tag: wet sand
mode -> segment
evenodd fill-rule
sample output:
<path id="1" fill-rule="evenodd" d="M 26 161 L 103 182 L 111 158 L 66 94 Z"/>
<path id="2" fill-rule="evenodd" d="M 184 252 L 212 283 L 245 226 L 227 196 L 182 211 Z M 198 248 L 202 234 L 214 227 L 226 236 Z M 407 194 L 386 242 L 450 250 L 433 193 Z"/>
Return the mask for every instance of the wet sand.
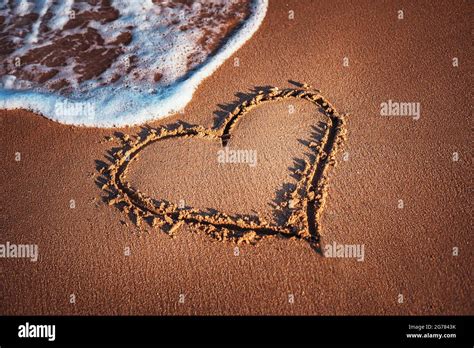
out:
<path id="1" fill-rule="evenodd" d="M 209 128 L 218 126 L 228 112 L 258 86 L 292 87 L 291 81 L 311 83 L 343 113 L 349 113 L 347 140 L 329 176 L 329 193 L 321 218 L 321 244 L 364 244 L 364 259 L 323 257 L 302 240 L 272 237 L 252 245 L 240 244 L 237 257 L 234 242 L 217 242 L 195 227 L 182 225 L 174 238 L 147 225 L 137 228 L 123 212 L 103 201 L 104 192 L 97 184 L 98 164 L 107 162 L 107 151 L 120 145 L 118 139 L 104 140 L 116 132 L 136 135 L 142 128 L 95 129 L 64 126 L 24 110 L 0 111 L 2 178 L 0 225 L 2 242 L 39 244 L 39 262 L 22 259 L 0 259 L 2 278 L 0 312 L 6 314 L 305 314 L 473 314 L 472 206 L 469 191 L 472 156 L 469 93 L 469 52 L 465 42 L 470 31 L 467 2 L 357 2 L 273 1 L 260 30 L 213 75 L 202 84 L 184 113 L 149 125 L 155 127 L 182 122 Z M 253 111 L 235 127 L 234 146 L 257 149 L 257 166 L 232 167 L 232 182 L 238 189 L 223 184 L 216 168 L 206 174 L 206 161 L 215 166 L 215 150 L 181 143 L 152 145 L 129 174 L 136 184 L 168 200 L 182 199 L 202 208 L 220 208 L 242 214 L 259 210 L 271 220 L 273 213 L 271 205 L 283 183 L 292 183 L 291 162 L 305 157 L 305 149 L 298 140 L 309 138 L 314 130 L 306 106 L 296 107 L 295 118 L 287 112 L 287 104 L 273 105 Z M 380 103 L 390 100 L 421 103 L 421 118 L 380 116 Z M 404 9 L 404 20 L 397 19 L 397 10 Z M 459 57 L 459 67 L 452 67 L 452 57 Z M 452 161 L 453 152 L 459 152 L 459 161 Z M 343 66 L 343 57 L 349 58 L 349 66 Z M 453 256 L 453 247 L 459 248 L 459 256 Z M 15 153 L 21 153 L 21 161 L 15 161 Z M 70 303 L 70 294 L 75 294 L 75 304 Z M 294 11 L 294 19 L 288 19 L 289 10 Z M 69 208 L 72 198 L 76 208 Z"/>

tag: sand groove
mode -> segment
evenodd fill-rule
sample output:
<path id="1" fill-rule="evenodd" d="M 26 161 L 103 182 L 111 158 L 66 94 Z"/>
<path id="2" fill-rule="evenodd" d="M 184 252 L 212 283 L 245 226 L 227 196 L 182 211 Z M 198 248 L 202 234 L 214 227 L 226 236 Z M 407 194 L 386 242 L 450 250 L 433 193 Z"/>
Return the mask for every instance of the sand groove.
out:
<path id="1" fill-rule="evenodd" d="M 339 114 L 329 101 L 316 90 L 311 89 L 304 83 L 302 88 L 258 90 L 251 99 L 243 102 L 230 112 L 220 127 L 210 129 L 199 126 L 186 127 L 182 125 L 175 127 L 148 128 L 145 134 L 133 140 L 128 135 L 122 136 L 123 147 L 114 153 L 114 162 L 108 167 L 100 170 L 103 175 L 102 187 L 109 195 L 107 199 L 109 205 L 115 205 L 128 214 L 139 227 L 144 220 L 154 227 L 159 227 L 172 236 L 185 223 L 198 227 L 214 239 L 233 241 L 239 243 L 254 243 L 265 237 L 276 236 L 306 240 L 314 249 L 319 250 L 320 234 L 321 228 L 320 219 L 327 196 L 328 176 L 329 167 L 336 165 L 336 154 L 344 142 L 346 133 L 345 122 L 345 115 Z M 133 162 L 142 150 L 154 142 L 166 139 L 182 137 L 189 138 L 198 137 L 212 141 L 221 141 L 224 147 L 232 135 L 233 128 L 248 112 L 264 103 L 298 97 L 313 103 L 328 119 L 324 126 L 323 136 L 319 144 L 313 143 L 308 145 L 314 153 L 311 157 L 312 161 L 305 160 L 305 167 L 297 173 L 299 178 L 294 191 L 287 194 L 286 200 L 280 203 L 279 209 L 289 211 L 287 222 L 281 225 L 271 224 L 264 220 L 259 214 L 230 216 L 223 212 L 209 212 L 191 207 L 180 207 L 176 204 L 168 201 L 152 199 L 130 185 L 126 180 L 129 164 Z"/>

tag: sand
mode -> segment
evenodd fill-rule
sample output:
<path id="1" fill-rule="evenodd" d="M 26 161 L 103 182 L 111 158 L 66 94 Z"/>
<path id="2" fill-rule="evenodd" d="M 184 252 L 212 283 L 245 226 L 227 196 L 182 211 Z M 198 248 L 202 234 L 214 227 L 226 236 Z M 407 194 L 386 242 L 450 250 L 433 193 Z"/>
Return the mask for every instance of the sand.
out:
<path id="1" fill-rule="evenodd" d="M 99 165 L 98 169 L 102 176 L 96 182 L 108 194 L 105 199 L 109 205 L 114 205 L 130 217 L 138 228 L 145 222 L 164 231 L 173 236 L 184 223 L 202 228 L 208 235 L 220 241 L 229 241 L 254 244 L 261 239 L 271 236 L 305 240 L 320 253 L 320 218 L 326 202 L 329 167 L 336 165 L 337 151 L 341 149 L 347 132 L 345 125 L 345 115 L 340 115 L 326 98 L 305 84 L 305 88 L 267 89 L 257 90 L 253 96 L 235 107 L 218 127 L 209 128 L 179 124 L 156 128 L 146 128 L 133 138 L 126 133 L 119 138 L 123 143 L 122 148 L 111 151 L 110 165 Z M 297 111 L 307 116 L 321 114 L 319 118 L 311 117 L 313 123 L 318 122 L 319 129 L 312 127 L 314 135 L 309 140 L 295 139 L 307 148 L 306 159 L 294 159 L 293 167 L 282 167 L 274 159 L 264 155 L 275 153 L 275 143 L 271 140 L 282 140 L 274 133 L 270 134 L 271 139 L 258 149 L 254 146 L 246 150 L 237 141 L 243 137 L 247 138 L 248 134 L 235 134 L 234 130 L 250 116 L 257 117 L 252 110 L 260 109 L 260 113 L 274 116 L 266 122 L 281 122 L 271 110 L 265 110 L 266 105 L 287 103 L 287 114 L 292 116 L 289 125 L 301 122 L 293 101 L 311 103 L 315 110 L 305 110 L 301 105 Z M 251 183 L 252 174 L 258 174 L 253 188 L 262 194 L 261 185 L 262 177 L 272 173 L 276 166 L 288 169 L 295 182 L 282 184 L 282 179 L 277 181 L 276 194 L 272 208 L 274 217 L 272 222 L 255 208 L 252 215 L 235 212 L 235 201 L 230 208 L 231 214 L 219 203 L 212 208 L 199 208 L 190 204 L 196 196 L 211 199 L 209 192 L 217 193 L 220 197 L 253 197 L 249 203 L 260 201 L 244 189 Z M 176 147 L 184 151 L 180 157 L 170 157 L 173 163 L 165 166 L 167 175 L 178 180 L 167 187 L 158 195 L 155 190 L 148 191 L 147 186 L 161 186 L 166 180 L 160 180 L 159 174 L 148 172 L 136 174 L 130 182 L 129 175 L 131 168 L 142 167 L 137 163 L 143 152 L 150 152 L 149 147 L 153 148 L 153 154 L 166 154 L 171 151 L 153 146 L 164 142 L 169 147 Z M 163 199 L 167 192 L 176 192 L 176 188 L 182 188 L 180 203 L 173 203 L 173 199 Z M 190 184 L 182 181 L 191 174 L 200 174 L 212 180 L 208 182 L 201 179 Z M 262 155 L 262 149 L 264 157 L 263 162 L 257 163 L 257 154 Z M 152 163 L 157 162 L 148 156 L 143 162 Z M 239 202 L 238 209 L 245 209 L 247 205 Z M 148 178 L 146 186 L 141 181 L 142 177 Z M 251 167 L 246 170 L 241 168 L 243 163 Z M 199 169 L 192 166 L 197 163 L 202 164 Z M 259 164 L 260 171 L 252 170 Z M 221 185 L 211 189 L 215 182 Z M 278 151 L 277 159 L 284 153 Z M 262 200 L 271 196 L 271 191 Z"/>
<path id="2" fill-rule="evenodd" d="M 138 228 L 128 216 L 104 200 L 104 191 L 97 183 L 100 167 L 109 162 L 109 150 L 122 147 L 121 134 L 137 135 L 143 128 L 95 129 L 61 125 L 24 110 L 0 111 L 1 132 L 2 180 L 0 223 L 2 242 L 38 244 L 40 260 L 0 259 L 2 277 L 0 311 L 4 314 L 231 314 L 399 314 L 473 314 L 472 207 L 469 194 L 470 170 L 472 163 L 469 94 L 469 52 L 464 39 L 469 35 L 468 2 L 438 3 L 424 2 L 335 2 L 271 1 L 268 14 L 257 34 L 200 87 L 184 113 L 148 125 L 154 129 L 179 122 L 216 129 L 232 109 L 261 87 L 295 88 L 291 81 L 310 83 L 342 113 L 347 113 L 347 139 L 336 156 L 337 166 L 328 172 L 328 194 L 320 219 L 321 244 L 364 244 L 364 259 L 324 257 L 302 239 L 273 236 L 251 244 L 215 240 L 198 227 L 183 223 L 172 236 L 144 223 Z M 215 169 L 206 173 L 206 162 L 215 167 L 216 148 L 179 142 L 170 145 L 160 141 L 148 147 L 130 170 L 129 181 L 151 196 L 179 203 L 179 198 L 200 209 L 214 208 L 237 214 L 252 214 L 257 210 L 269 220 L 279 221 L 273 209 L 283 184 L 295 185 L 292 168 L 308 155 L 307 140 L 314 136 L 315 116 L 308 104 L 295 104 L 295 115 L 289 114 L 287 100 L 253 110 L 236 125 L 229 147 L 257 150 L 258 160 L 256 167 L 240 164 L 229 168 L 230 177 Z M 421 118 L 380 116 L 380 103 L 391 100 L 421 103 Z M 396 19 L 399 9 L 404 10 L 404 20 Z M 459 67 L 452 67 L 453 57 L 459 57 Z M 349 66 L 343 66 L 343 57 L 349 58 Z M 453 152 L 459 153 L 459 161 L 453 161 Z M 289 11 L 294 11 L 294 19 L 288 19 Z M 14 161 L 19 151 L 22 160 Z"/>

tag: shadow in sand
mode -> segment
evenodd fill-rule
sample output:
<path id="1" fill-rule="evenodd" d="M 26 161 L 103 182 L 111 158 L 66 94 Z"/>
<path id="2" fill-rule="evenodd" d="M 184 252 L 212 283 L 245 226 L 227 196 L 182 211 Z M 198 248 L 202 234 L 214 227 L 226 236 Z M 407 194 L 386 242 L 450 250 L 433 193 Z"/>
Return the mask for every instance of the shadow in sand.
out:
<path id="1" fill-rule="evenodd" d="M 269 204 L 273 209 L 273 218 L 276 224 L 282 224 L 287 221 L 291 213 L 291 207 L 285 207 L 285 209 L 278 209 L 282 203 L 288 201 L 290 198 L 290 194 L 296 189 L 296 182 L 291 183 L 287 182 L 288 183 L 283 183 L 280 189 L 276 190 L 274 198 Z M 306 158 L 293 158 L 293 165 L 287 168 L 291 177 L 297 181 L 301 179 L 301 175 L 299 174 L 305 165 L 305 160 L 309 162 L 314 162 L 316 155 L 314 151 L 309 151 L 303 154 Z M 324 133 L 324 128 L 325 124 L 319 121 L 317 126 L 312 126 L 312 131 L 309 136 L 309 139 L 298 139 L 298 142 L 302 144 L 311 150 L 310 144 L 315 143 L 320 143 Z"/>
<path id="2" fill-rule="evenodd" d="M 219 104 L 217 105 L 219 109 L 213 112 L 214 117 L 213 128 L 219 128 L 223 126 L 223 123 L 228 115 L 239 105 L 246 101 L 248 101 L 252 99 L 258 91 L 262 91 L 267 92 L 273 87 L 267 85 L 265 86 L 255 86 L 250 92 L 246 93 L 239 92 L 234 95 L 237 99 L 229 103 L 223 104 Z"/>

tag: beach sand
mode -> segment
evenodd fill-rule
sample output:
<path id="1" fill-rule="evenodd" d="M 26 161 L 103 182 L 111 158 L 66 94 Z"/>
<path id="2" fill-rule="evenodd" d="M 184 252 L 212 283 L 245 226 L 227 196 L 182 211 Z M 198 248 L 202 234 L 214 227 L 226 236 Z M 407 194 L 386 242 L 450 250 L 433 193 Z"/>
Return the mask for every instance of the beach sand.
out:
<path id="1" fill-rule="evenodd" d="M 154 127 L 181 122 L 215 128 L 233 107 L 259 86 L 292 87 L 291 81 L 307 82 L 322 92 L 341 113 L 349 113 L 347 139 L 329 176 L 329 195 L 322 214 L 321 244 L 364 244 L 364 259 L 323 257 L 302 240 L 271 237 L 252 245 L 239 245 L 237 256 L 234 243 L 216 241 L 194 227 L 183 225 L 174 238 L 147 225 L 137 228 L 124 213 L 103 201 L 104 193 L 97 184 L 98 169 L 110 149 L 120 146 L 118 140 L 104 140 L 116 132 L 136 135 L 142 128 L 98 129 L 64 126 L 24 110 L 0 111 L 2 163 L 0 177 L 2 181 L 0 221 L 1 243 L 38 244 L 40 260 L 0 259 L 0 313 L 9 315 L 58 314 L 252 315 L 415 314 L 473 314 L 473 276 L 471 179 L 472 153 L 469 93 L 469 50 L 466 39 L 470 33 L 469 2 L 309 1 L 272 1 L 260 30 L 210 77 L 203 82 L 184 112 L 149 125 Z M 270 219 L 274 217 L 271 205 L 283 183 L 294 183 L 290 167 L 306 154 L 301 142 L 311 136 L 316 120 L 309 105 L 295 101 L 296 114 L 289 114 L 286 100 L 255 109 L 237 125 L 229 147 L 257 150 L 258 160 L 256 167 L 243 164 L 220 170 L 215 160 L 218 144 L 196 144 L 183 140 L 152 144 L 142 155 L 129 174 L 130 181 L 151 194 L 174 201 L 181 199 L 194 206 L 245 214 L 257 209 Z M 421 103 L 421 118 L 380 116 L 380 103 L 390 100 Z M 399 9 L 404 10 L 404 19 L 396 19 Z M 459 67 L 453 67 L 452 58 L 459 58 Z M 452 161 L 454 151 L 459 154 L 459 161 Z M 343 57 L 349 58 L 349 66 L 343 66 Z M 21 161 L 15 161 L 16 152 L 21 154 Z M 289 11 L 294 11 L 294 19 L 289 19 Z"/>

